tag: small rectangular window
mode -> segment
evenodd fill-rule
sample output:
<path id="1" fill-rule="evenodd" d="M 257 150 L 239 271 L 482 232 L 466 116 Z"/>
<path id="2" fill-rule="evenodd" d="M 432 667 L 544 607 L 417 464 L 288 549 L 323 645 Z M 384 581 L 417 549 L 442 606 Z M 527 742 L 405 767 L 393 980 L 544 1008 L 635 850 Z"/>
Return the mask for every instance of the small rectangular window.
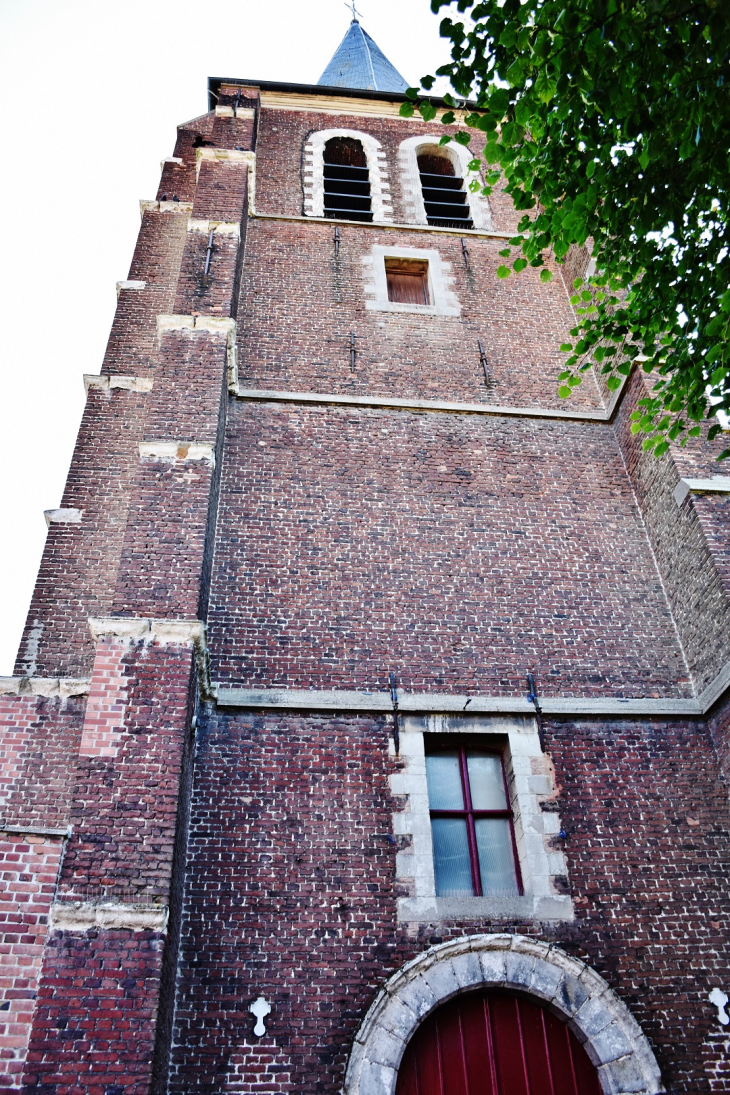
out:
<path id="1" fill-rule="evenodd" d="M 463 746 L 440 748 L 426 755 L 426 765 L 437 896 L 506 896 L 521 894 L 521 888 L 514 836 L 513 819 L 501 756 L 497 753 Z"/>
<path id="2" fill-rule="evenodd" d="M 431 304 L 428 286 L 428 263 L 423 261 L 395 260 L 385 259 L 388 294 L 389 302 L 422 305 Z"/>

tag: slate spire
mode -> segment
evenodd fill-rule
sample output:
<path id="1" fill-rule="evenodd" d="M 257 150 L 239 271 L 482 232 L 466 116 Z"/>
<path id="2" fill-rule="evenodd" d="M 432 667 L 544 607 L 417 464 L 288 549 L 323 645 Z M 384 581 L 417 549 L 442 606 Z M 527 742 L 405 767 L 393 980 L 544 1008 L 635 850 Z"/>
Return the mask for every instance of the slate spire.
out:
<path id="1" fill-rule="evenodd" d="M 317 83 L 324 86 L 395 92 L 403 92 L 409 85 L 384 55 L 372 38 L 363 30 L 356 15 L 353 10 L 353 19 L 347 32 Z"/>

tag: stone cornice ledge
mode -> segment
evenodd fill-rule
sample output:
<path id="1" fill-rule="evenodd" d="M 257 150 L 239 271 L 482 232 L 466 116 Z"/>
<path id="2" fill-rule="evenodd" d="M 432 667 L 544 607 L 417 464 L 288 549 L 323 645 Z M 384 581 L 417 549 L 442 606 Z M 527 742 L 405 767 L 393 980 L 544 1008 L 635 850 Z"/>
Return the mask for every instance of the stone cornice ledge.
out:
<path id="1" fill-rule="evenodd" d="M 704 715 L 730 685 L 730 665 L 727 665 L 697 698 L 631 698 L 609 697 L 572 698 L 546 697 L 539 700 L 543 715 L 566 716 L 619 716 L 634 715 L 660 717 Z M 280 689 L 250 689 L 227 687 L 217 683 L 214 687 L 218 706 L 263 709 L 293 709 L 365 712 L 392 712 L 390 693 L 357 691 Z M 514 697 L 454 695 L 437 693 L 399 693 L 398 701 L 400 713 L 499 714 L 535 715 L 535 708 L 526 698 Z"/>
<path id="2" fill-rule="evenodd" d="M 111 902 L 84 902 L 56 901 L 51 906 L 49 920 L 49 930 L 81 932 L 91 929 L 125 929 L 135 931 L 152 931 L 166 933 L 169 912 L 167 906 L 143 905 L 134 905 Z"/>
<path id="3" fill-rule="evenodd" d="M 152 644 L 165 645 L 192 645 L 194 649 L 201 695 L 203 699 L 215 699 L 215 690 L 210 681 L 209 663 L 210 663 L 205 623 L 198 620 L 157 619 L 133 617 L 120 617 L 94 618 L 90 617 L 88 621 L 92 638 L 95 644 L 104 636 L 127 642 L 142 642 L 146 645 Z"/>
<path id="4" fill-rule="evenodd" d="M 59 697 L 65 698 L 88 694 L 91 681 L 87 679 L 61 678 L 19 677 L 0 677 L 0 694 L 26 696 Z"/>
<path id="5" fill-rule="evenodd" d="M 89 617 L 89 625 L 92 637 L 95 643 L 102 637 L 112 637 L 130 641 L 141 641 L 163 645 L 205 644 L 205 624 L 200 620 L 177 620 L 124 617 L 94 618 Z"/>
<path id="6" fill-rule="evenodd" d="M 0 832 L 11 834 L 37 836 L 52 838 L 69 838 L 72 834 L 72 828 L 70 825 L 65 827 L 48 827 L 35 824 L 7 824 L 0 821 Z"/>
<path id="7" fill-rule="evenodd" d="M 682 478 L 674 491 L 674 499 L 680 507 L 689 493 L 730 493 L 730 477 L 724 476 L 715 476 L 706 479 Z"/>
<path id="8" fill-rule="evenodd" d="M 103 374 L 84 374 L 83 378 L 85 390 L 88 392 L 90 388 L 96 388 L 105 391 L 109 391 L 113 389 L 120 389 L 138 392 L 150 392 L 154 386 L 152 377 Z"/>
<path id="9" fill-rule="evenodd" d="M 616 406 L 615 402 L 609 409 L 598 409 L 594 411 L 574 412 L 528 407 L 519 407 L 478 403 L 467 403 L 447 401 L 394 398 L 375 396 L 351 396 L 336 394 L 243 388 L 239 384 L 235 392 L 240 399 L 252 402 L 275 402 L 320 405 L 336 405 L 368 408 L 505 417 L 544 419 L 556 421 L 575 421 L 607 423 L 611 420 Z"/>

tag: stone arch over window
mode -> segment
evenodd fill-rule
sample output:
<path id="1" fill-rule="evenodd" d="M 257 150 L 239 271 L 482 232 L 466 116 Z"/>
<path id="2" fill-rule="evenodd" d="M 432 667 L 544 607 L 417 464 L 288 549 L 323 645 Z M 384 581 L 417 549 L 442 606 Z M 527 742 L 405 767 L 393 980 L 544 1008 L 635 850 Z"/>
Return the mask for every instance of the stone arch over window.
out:
<path id="1" fill-rule="evenodd" d="M 369 174 L 373 221 L 392 223 L 390 188 L 387 177 L 386 158 L 379 141 L 368 133 L 340 128 L 314 132 L 307 139 L 304 150 L 303 180 L 304 200 L 304 215 L 314 217 L 324 217 L 324 151 L 328 142 L 337 137 L 358 141 L 362 147 L 367 163 Z"/>
<path id="2" fill-rule="evenodd" d="M 420 155 L 436 155 L 450 162 L 456 175 L 466 179 L 468 172 L 468 165 L 473 156 L 464 146 L 453 143 L 439 148 L 440 133 L 439 135 L 420 135 L 406 139 L 400 144 L 398 155 L 401 177 L 406 222 L 426 225 L 428 221 L 423 196 L 418 160 Z M 467 198 L 474 229 L 493 230 L 491 210 L 489 203 L 481 194 L 474 194 L 467 191 Z"/>
<path id="3" fill-rule="evenodd" d="M 355 1037 L 342 1095 L 394 1095 L 399 1067 L 406 1047 L 422 1020 L 446 1001 L 467 990 L 488 987 L 516 992 L 540 1001 L 569 1026 L 596 1067 L 604 1092 L 619 1095 L 641 1092 L 645 1095 L 659 1095 L 665 1091 L 656 1060 L 647 1040 L 628 1009 L 596 971 L 552 945 L 517 935 L 485 934 L 462 938 L 432 947 L 398 971 L 379 992 Z"/>

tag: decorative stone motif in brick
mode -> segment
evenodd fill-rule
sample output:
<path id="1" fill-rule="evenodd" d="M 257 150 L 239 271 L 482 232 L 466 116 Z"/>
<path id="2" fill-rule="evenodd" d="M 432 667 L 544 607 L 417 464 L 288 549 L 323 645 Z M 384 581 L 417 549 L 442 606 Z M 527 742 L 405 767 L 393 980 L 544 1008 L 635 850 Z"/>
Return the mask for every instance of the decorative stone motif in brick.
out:
<path id="1" fill-rule="evenodd" d="M 370 1008 L 356 1036 L 347 1071 L 342 1095 L 394 1095 L 398 1068 L 406 1046 L 421 1021 L 436 1008 L 459 993 L 471 989 L 492 987 L 522 992 L 544 1003 L 571 1027 L 596 1067 L 604 1090 L 612 1095 L 657 1095 L 665 1091 L 659 1069 L 648 1042 L 630 1012 L 602 978 L 588 966 L 554 946 L 515 934 L 475 935 L 434 946 L 400 969 L 383 987 Z"/>

